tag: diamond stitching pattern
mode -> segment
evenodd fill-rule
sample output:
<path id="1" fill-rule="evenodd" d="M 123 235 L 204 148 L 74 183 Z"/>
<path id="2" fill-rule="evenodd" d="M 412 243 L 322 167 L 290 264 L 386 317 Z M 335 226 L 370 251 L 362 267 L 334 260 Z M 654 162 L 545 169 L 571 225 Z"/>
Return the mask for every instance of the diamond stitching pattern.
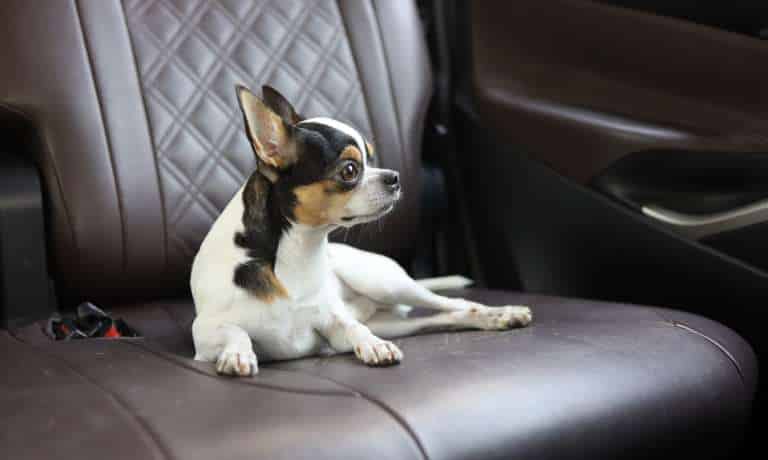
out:
<path id="1" fill-rule="evenodd" d="M 123 0 L 124 7 L 149 120 L 164 200 L 168 243 L 170 253 L 189 259 L 193 256 L 207 230 L 231 197 L 255 166 L 253 155 L 242 131 L 242 118 L 234 98 L 234 84 L 243 83 L 257 91 L 263 83 L 277 87 L 306 116 L 331 116 L 348 122 L 370 136 L 371 124 L 349 44 L 335 0 Z"/>

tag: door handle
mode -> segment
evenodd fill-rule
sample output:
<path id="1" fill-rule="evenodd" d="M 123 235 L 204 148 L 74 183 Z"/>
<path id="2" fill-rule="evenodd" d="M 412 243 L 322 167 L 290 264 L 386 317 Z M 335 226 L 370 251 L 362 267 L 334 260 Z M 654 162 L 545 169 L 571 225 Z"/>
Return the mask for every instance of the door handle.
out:
<path id="1" fill-rule="evenodd" d="M 656 220 L 675 231 L 683 235 L 697 240 L 709 236 L 763 222 L 768 221 L 768 199 L 766 199 L 731 210 L 709 214 L 691 214 L 674 211 L 655 205 L 647 205 L 640 207 L 643 214 Z"/>

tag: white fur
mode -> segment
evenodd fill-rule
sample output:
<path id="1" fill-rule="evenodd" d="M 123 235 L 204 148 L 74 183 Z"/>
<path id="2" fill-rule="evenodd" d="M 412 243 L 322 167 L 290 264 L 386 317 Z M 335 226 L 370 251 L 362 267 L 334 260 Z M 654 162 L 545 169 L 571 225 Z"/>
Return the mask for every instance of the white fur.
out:
<path id="1" fill-rule="evenodd" d="M 190 283 L 197 313 L 192 329 L 196 351 L 195 360 L 215 362 L 218 373 L 245 376 L 256 374 L 258 368 L 257 356 L 268 359 L 291 359 L 317 354 L 329 347 L 338 352 L 354 351 L 358 358 L 370 366 L 398 363 L 404 357 L 397 346 L 384 339 L 399 337 L 434 328 L 449 329 L 463 328 L 502 329 L 531 323 L 531 311 L 526 307 L 512 306 L 492 308 L 462 299 L 439 296 L 411 279 L 397 263 L 386 257 L 328 241 L 329 227 L 319 228 L 295 223 L 280 237 L 273 271 L 289 294 L 288 298 L 278 298 L 271 303 L 263 301 L 235 284 L 233 278 L 235 267 L 249 259 L 246 250 L 235 245 L 233 235 L 243 230 L 242 218 L 244 209 L 241 187 L 211 228 L 194 260 Z M 349 204 L 352 215 L 371 213 L 386 202 L 374 182 L 381 170 L 366 168 L 364 179 Z M 363 138 L 356 130 L 336 120 L 316 118 L 307 120 L 325 124 L 350 134 L 364 151 Z M 403 317 L 403 305 L 424 307 L 444 312 L 430 317 L 412 319 Z M 362 218 L 351 223 L 358 223 L 371 218 Z"/>

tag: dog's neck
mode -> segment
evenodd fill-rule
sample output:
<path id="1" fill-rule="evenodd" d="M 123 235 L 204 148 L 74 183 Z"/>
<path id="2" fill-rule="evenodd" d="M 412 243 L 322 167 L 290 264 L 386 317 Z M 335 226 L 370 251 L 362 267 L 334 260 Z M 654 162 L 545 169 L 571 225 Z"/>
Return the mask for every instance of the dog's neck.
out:
<path id="1" fill-rule="evenodd" d="M 280 199 L 274 187 L 265 177 L 255 172 L 231 203 L 234 213 L 224 213 L 240 222 L 232 222 L 225 235 L 234 229 L 236 245 L 247 251 L 248 262 L 238 262 L 235 272 L 235 283 L 243 288 L 253 290 L 256 294 L 269 295 L 272 289 L 263 287 L 263 280 L 268 278 L 263 270 L 271 271 L 292 300 L 300 300 L 322 291 L 330 270 L 327 255 L 328 235 L 332 229 L 330 226 L 321 228 L 293 222 L 281 210 L 279 205 Z"/>
<path id="2" fill-rule="evenodd" d="M 301 224 L 294 224 L 284 232 L 279 241 L 274 268 L 275 274 L 295 301 L 321 291 L 331 269 L 329 263 L 327 254 L 328 236 L 330 229 L 312 227 Z"/>

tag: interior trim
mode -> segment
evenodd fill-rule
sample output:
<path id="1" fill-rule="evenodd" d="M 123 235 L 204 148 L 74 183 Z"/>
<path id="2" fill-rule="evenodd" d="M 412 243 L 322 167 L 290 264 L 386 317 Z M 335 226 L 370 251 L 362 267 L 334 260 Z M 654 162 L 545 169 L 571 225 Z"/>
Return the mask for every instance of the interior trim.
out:
<path id="1" fill-rule="evenodd" d="M 684 330 L 691 334 L 699 336 L 711 344 L 726 356 L 726 357 L 733 365 L 740 379 L 746 388 L 746 383 L 744 373 L 735 357 L 729 352 L 727 348 L 717 341 L 706 334 L 688 325 L 678 321 L 670 320 L 670 324 L 674 327 Z"/>
<path id="2" fill-rule="evenodd" d="M 718 213 L 704 214 L 690 214 L 678 212 L 654 205 L 646 205 L 641 208 L 643 214 L 669 226 L 676 231 L 686 236 L 696 239 L 700 239 L 713 235 L 763 222 L 768 221 L 768 198 L 749 205 Z"/>
<path id="3" fill-rule="evenodd" d="M 544 116 L 567 123 L 572 123 L 586 130 L 604 131 L 614 136 L 634 136 L 663 141 L 684 141 L 692 137 L 692 133 L 666 126 L 662 123 L 653 122 L 649 123 L 605 111 L 592 109 L 586 106 L 579 106 L 547 100 L 543 98 L 536 99 L 522 94 L 511 94 L 499 88 L 489 88 L 486 95 L 489 100 L 498 104 L 505 104 L 509 107 L 534 115 Z"/>
<path id="4" fill-rule="evenodd" d="M 765 133 L 767 111 L 762 64 L 768 62 L 767 42 L 687 22 L 589 1 L 555 0 L 548 1 L 522 0 L 514 2 L 492 0 L 471 3 L 471 62 L 472 93 L 482 124 L 504 141 L 555 169 L 559 174 L 584 185 L 620 159 L 635 152 L 650 150 L 674 150 L 765 153 L 768 149 Z M 743 62 L 756 63 L 746 71 Z"/>

